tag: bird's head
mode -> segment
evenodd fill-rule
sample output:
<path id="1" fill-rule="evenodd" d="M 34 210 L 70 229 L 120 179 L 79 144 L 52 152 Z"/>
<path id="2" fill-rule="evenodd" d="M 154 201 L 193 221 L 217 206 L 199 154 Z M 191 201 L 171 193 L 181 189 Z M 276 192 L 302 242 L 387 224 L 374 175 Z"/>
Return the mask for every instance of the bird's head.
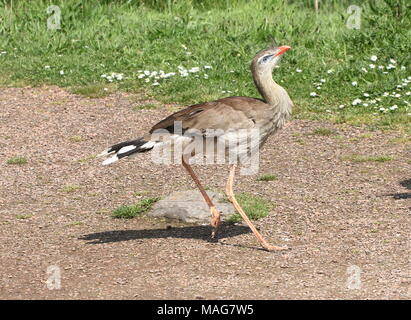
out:
<path id="1" fill-rule="evenodd" d="M 290 46 L 274 46 L 267 49 L 261 51 L 257 53 L 252 62 L 251 66 L 254 71 L 260 73 L 269 71 L 272 72 L 273 68 L 277 65 L 283 54 L 291 48 Z"/>

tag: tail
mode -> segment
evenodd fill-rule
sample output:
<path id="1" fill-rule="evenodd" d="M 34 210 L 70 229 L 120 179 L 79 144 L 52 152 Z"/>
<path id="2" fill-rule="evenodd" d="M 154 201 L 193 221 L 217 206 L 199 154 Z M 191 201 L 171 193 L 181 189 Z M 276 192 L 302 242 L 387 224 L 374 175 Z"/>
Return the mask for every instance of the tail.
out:
<path id="1" fill-rule="evenodd" d="M 101 165 L 108 165 L 115 162 L 124 157 L 130 156 L 135 153 L 147 152 L 153 148 L 156 142 L 150 141 L 146 141 L 142 138 L 138 138 L 140 139 L 129 141 L 123 142 L 112 146 L 101 153 L 97 157 L 107 156 L 108 155 L 112 155 L 111 157 L 103 161 Z"/>

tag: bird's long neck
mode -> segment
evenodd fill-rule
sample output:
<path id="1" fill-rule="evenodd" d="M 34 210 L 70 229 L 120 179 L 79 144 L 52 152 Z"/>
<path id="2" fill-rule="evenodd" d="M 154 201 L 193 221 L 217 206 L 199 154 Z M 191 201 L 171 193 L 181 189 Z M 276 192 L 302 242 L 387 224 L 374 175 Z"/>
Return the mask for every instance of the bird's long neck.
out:
<path id="1" fill-rule="evenodd" d="M 281 87 L 273 80 L 272 75 L 270 69 L 261 73 L 257 72 L 253 72 L 253 76 L 254 82 L 259 92 L 267 104 L 274 106 L 278 104 L 279 100 L 280 89 Z"/>
<path id="2" fill-rule="evenodd" d="M 283 88 L 274 81 L 272 77 L 272 70 L 267 69 L 262 72 L 257 72 L 254 70 L 252 70 L 253 78 L 256 86 L 261 95 L 267 104 L 271 106 L 275 115 L 274 117 L 274 121 L 277 127 L 282 127 L 286 119 L 290 116 L 292 107 L 292 102 L 284 88 Z"/>

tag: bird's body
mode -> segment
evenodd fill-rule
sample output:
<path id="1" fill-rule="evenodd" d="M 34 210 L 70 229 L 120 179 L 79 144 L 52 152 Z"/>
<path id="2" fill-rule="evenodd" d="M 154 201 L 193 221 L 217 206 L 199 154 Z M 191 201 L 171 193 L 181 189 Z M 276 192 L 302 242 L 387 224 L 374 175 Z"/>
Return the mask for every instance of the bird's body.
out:
<path id="1" fill-rule="evenodd" d="M 129 141 L 114 145 L 100 155 L 113 155 L 102 163 L 108 165 L 124 157 L 141 152 L 146 152 L 158 147 L 165 148 L 166 146 L 172 150 L 174 159 L 182 159 L 183 164 L 197 184 L 211 210 L 215 229 L 219 223 L 219 214 L 214 207 L 188 163 L 188 159 L 198 153 L 207 154 L 211 149 L 214 156 L 218 147 L 222 145 L 225 160 L 231 154 L 235 154 L 236 159 L 240 161 L 257 152 L 271 134 L 282 128 L 286 120 L 291 115 L 292 102 L 284 88 L 275 83 L 272 78 L 272 71 L 282 54 L 290 48 L 284 46 L 268 49 L 260 52 L 254 57 L 251 67 L 254 83 L 264 99 L 245 97 L 229 97 L 190 106 L 167 117 L 153 126 L 149 133 L 138 139 Z M 258 143 L 250 146 L 249 142 L 252 135 L 257 136 Z M 175 155 L 177 143 L 181 146 L 180 150 L 181 154 Z M 260 235 L 263 246 L 269 250 L 269 246 Z M 259 238 L 258 231 L 253 230 Z M 231 181 L 234 177 L 233 170 Z"/>

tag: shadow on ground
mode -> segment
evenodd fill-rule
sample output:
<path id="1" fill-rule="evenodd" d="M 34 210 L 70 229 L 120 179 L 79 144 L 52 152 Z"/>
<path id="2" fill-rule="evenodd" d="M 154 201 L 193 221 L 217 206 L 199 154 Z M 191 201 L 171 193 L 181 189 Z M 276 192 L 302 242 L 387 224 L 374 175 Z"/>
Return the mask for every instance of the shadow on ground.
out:
<path id="1" fill-rule="evenodd" d="M 411 192 L 404 192 L 406 193 L 402 193 L 388 194 L 391 196 L 395 199 L 407 199 L 411 198 Z M 411 190 L 411 179 L 407 179 L 405 180 L 401 180 L 399 184 L 404 187 L 410 190 Z"/>
<path id="2" fill-rule="evenodd" d="M 128 230 L 120 230 L 110 231 L 88 234 L 79 237 L 79 240 L 86 240 L 90 244 L 95 244 L 125 241 L 140 239 L 165 238 L 177 238 L 200 239 L 210 241 L 211 227 L 209 226 L 191 226 L 185 227 L 159 229 Z M 232 237 L 251 232 L 248 227 L 228 224 L 223 224 L 220 228 L 216 238 L 212 240 L 215 241 L 219 238 L 225 238 Z"/>

